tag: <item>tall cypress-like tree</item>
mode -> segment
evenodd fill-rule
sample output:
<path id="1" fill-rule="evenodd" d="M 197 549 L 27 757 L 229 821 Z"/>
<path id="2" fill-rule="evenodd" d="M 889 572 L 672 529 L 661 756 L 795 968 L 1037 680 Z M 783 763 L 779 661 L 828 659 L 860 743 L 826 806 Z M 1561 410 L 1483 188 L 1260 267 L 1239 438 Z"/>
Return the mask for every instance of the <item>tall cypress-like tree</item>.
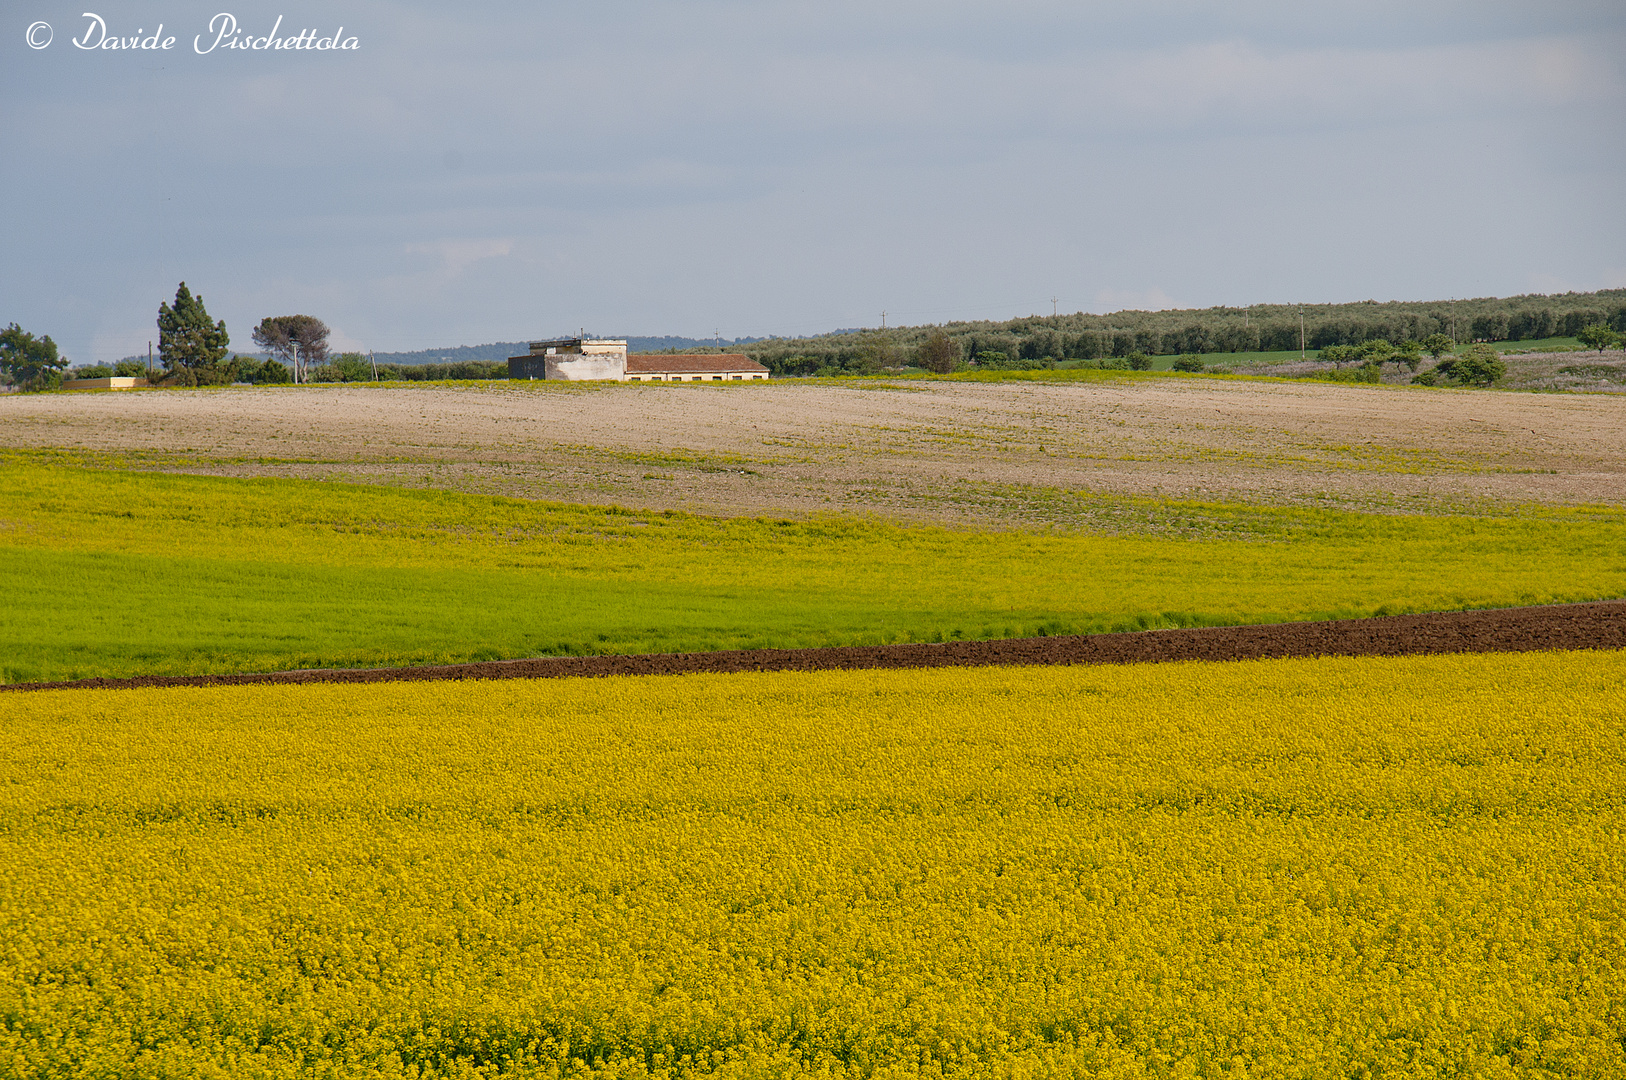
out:
<path id="1" fill-rule="evenodd" d="M 953 372 L 961 357 L 959 344 L 951 340 L 939 329 L 934 328 L 928 334 L 918 351 L 918 361 L 920 366 L 931 372 L 944 374 Z"/>
<path id="2" fill-rule="evenodd" d="M 212 322 L 204 306 L 202 295 L 194 296 L 183 281 L 179 286 L 173 306 L 161 302 L 157 323 L 159 334 L 159 351 L 164 367 L 171 374 L 167 380 L 186 385 L 204 385 L 224 381 L 227 376 L 220 368 L 220 362 L 226 355 L 229 339 L 224 322 Z"/>

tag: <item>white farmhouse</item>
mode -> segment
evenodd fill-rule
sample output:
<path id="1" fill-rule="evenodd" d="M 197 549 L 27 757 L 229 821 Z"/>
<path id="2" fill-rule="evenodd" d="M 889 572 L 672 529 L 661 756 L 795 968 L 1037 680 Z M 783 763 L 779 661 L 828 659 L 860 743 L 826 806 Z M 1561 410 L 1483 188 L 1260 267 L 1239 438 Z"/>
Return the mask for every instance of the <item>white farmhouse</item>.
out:
<path id="1" fill-rule="evenodd" d="M 567 338 L 529 343 L 529 354 L 509 358 L 509 378 L 516 379 L 646 381 L 676 382 L 691 381 L 742 381 L 767 379 L 770 373 L 764 366 L 742 354 L 652 354 L 628 355 L 626 340 Z"/>
<path id="2" fill-rule="evenodd" d="M 767 368 L 743 354 L 641 354 L 627 357 L 627 381 L 736 381 L 765 380 L 770 376 Z"/>

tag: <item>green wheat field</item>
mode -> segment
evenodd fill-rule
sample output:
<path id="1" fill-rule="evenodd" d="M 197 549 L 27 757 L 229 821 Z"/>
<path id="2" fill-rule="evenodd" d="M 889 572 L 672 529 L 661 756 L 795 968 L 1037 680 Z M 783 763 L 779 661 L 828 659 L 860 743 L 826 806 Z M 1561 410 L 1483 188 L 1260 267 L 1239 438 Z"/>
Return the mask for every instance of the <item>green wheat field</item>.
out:
<path id="1" fill-rule="evenodd" d="M 974 639 L 1184 626 L 1232 625 L 1590 600 L 1626 594 L 1626 510 L 1537 508 L 1495 516 L 1411 516 L 1124 499 L 1118 532 L 968 531 L 849 518 L 784 521 L 553 504 L 449 492 L 70 468 L 16 454 L 0 460 L 0 654 L 5 682 L 148 674 L 203 674 L 334 666 L 383 666 L 590 653 L 640 653 Z"/>

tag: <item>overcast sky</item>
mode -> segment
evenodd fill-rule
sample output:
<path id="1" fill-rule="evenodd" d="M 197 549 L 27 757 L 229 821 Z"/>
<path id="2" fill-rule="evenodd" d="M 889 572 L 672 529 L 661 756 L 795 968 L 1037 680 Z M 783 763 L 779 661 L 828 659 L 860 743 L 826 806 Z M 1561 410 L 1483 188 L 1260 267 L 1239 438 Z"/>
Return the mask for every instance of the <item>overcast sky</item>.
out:
<path id="1" fill-rule="evenodd" d="M 304 312 L 328 321 L 337 346 L 391 351 L 513 340 L 566 332 L 750 336 L 908 323 L 1065 311 L 1495 295 L 1626 286 L 1626 7 L 1619 0 L 1065 3 L 1057 2 L 592 3 L 219 0 L 0 0 L 0 187 L 5 215 L 0 320 L 53 336 L 75 364 L 144 352 L 158 307 L 184 279 L 245 350 L 260 317 Z M 235 15 L 241 38 L 343 32 L 354 50 L 206 50 L 219 12 Z M 102 15 L 108 37 L 174 36 L 170 50 L 79 49 L 74 40 L 100 41 L 84 10 Z"/>

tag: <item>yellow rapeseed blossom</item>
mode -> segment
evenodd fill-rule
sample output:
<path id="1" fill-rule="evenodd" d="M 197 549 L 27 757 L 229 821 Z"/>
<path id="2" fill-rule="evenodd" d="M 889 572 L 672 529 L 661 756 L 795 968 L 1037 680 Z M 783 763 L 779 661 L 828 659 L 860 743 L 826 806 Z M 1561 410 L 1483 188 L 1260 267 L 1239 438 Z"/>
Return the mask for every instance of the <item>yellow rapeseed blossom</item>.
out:
<path id="1" fill-rule="evenodd" d="M 442 1077 L 525 1076 L 1626 1076 L 1626 653 L 1572 653 L 1046 669 L 989 669 L 0 694 L 0 1076 Z"/>

